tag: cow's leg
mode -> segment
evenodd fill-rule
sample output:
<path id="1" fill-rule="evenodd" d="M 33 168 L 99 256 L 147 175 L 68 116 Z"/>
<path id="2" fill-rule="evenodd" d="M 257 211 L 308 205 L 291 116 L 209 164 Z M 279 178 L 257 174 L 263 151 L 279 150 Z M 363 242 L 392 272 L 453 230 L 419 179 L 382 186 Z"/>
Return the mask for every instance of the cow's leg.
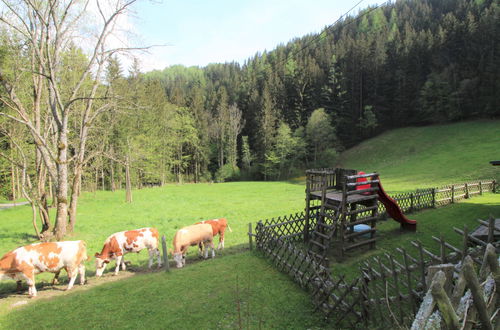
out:
<path id="1" fill-rule="evenodd" d="M 202 257 L 203 255 L 203 243 L 201 242 L 198 243 L 198 249 L 199 247 L 198 251 L 199 257 Z"/>
<path id="2" fill-rule="evenodd" d="M 157 256 L 158 267 L 159 269 L 162 265 L 162 261 L 160 251 L 157 247 L 155 250 L 156 257 Z"/>
<path id="3" fill-rule="evenodd" d="M 209 242 L 209 245 L 211 249 L 212 254 L 211 252 L 211 257 L 213 258 L 215 257 L 215 253 L 214 249 L 215 251 L 214 247 L 213 240 Z"/>
<path id="4" fill-rule="evenodd" d="M 217 250 L 218 249 L 224 249 L 224 231 L 221 231 L 219 235 L 219 242 Z"/>
<path id="5" fill-rule="evenodd" d="M 126 269 L 126 263 L 124 259 L 124 256 L 122 256 L 121 267 L 124 272 Z"/>
<path id="6" fill-rule="evenodd" d="M 155 250 L 156 249 L 148 249 L 149 258 L 148 263 L 148 269 L 151 269 L 153 262 L 154 257 L 156 253 Z"/>
<path id="7" fill-rule="evenodd" d="M 207 259 L 208 257 L 208 247 L 212 248 L 211 249 L 212 259 L 215 256 L 213 240 L 211 241 L 204 242 L 205 251 L 204 258 Z"/>
<path id="8" fill-rule="evenodd" d="M 37 296 L 37 291 L 35 286 L 35 282 L 34 273 L 33 271 L 24 273 L 22 273 L 22 278 L 23 276 L 27 283 L 29 288 L 28 291 L 30 297 L 33 298 Z"/>
<path id="9" fill-rule="evenodd" d="M 84 285 L 85 283 L 85 266 L 82 264 L 81 263 L 78 267 L 78 271 L 80 276 L 80 285 Z"/>
<path id="10" fill-rule="evenodd" d="M 57 272 L 56 272 L 52 281 L 52 285 L 56 285 L 59 284 L 58 278 L 60 274 L 60 271 L 59 271 Z"/>
<path id="11" fill-rule="evenodd" d="M 116 256 L 116 269 L 115 267 L 114 275 L 118 275 L 119 270 L 121 263 L 122 265 L 123 255 L 119 255 L 121 256 Z M 123 263 L 122 269 L 124 269 L 125 271 L 125 266 Z"/>
<path id="12" fill-rule="evenodd" d="M 66 269 L 68 276 L 70 279 L 68 286 L 66 290 L 70 290 L 73 286 L 75 281 L 78 274 L 78 269 L 76 268 L 71 267 L 67 267 Z"/>
<path id="13" fill-rule="evenodd" d="M 162 267 L 161 266 L 161 258 L 160 253 L 158 248 L 151 248 L 153 249 L 148 249 L 149 257 L 149 261 L 148 268 L 152 268 L 153 262 L 155 255 L 157 258 L 158 268 Z"/>

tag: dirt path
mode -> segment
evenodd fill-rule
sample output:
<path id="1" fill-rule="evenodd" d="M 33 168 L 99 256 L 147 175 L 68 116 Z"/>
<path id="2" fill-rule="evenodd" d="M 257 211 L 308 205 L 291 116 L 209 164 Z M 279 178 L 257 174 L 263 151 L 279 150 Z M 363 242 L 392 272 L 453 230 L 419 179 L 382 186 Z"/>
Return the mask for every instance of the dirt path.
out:
<path id="1" fill-rule="evenodd" d="M 4 204 L 0 204 L 0 210 L 3 209 L 10 208 L 12 207 L 26 205 L 30 203 L 27 201 L 23 202 L 11 203 Z"/>
<path id="2" fill-rule="evenodd" d="M 67 280 L 63 280 L 60 284 L 54 286 L 47 282 L 41 282 L 37 283 L 37 298 L 29 298 L 26 282 L 23 282 L 23 292 L 6 292 L 0 294 L 0 309 L 8 312 L 17 307 L 23 306 L 41 299 L 50 299 L 54 297 L 58 297 L 77 292 L 85 291 L 103 284 L 121 280 L 135 276 L 139 276 L 156 272 L 166 271 L 163 268 L 159 269 L 153 268 L 153 270 L 135 269 L 132 267 L 130 270 L 120 271 L 118 275 L 114 277 L 113 272 L 105 273 L 101 278 L 97 278 L 94 276 L 87 276 L 87 282 L 84 286 L 79 284 L 79 279 L 78 277 L 72 290 L 66 291 L 66 288 L 68 284 Z M 0 312 L 0 316 L 4 313 Z"/>

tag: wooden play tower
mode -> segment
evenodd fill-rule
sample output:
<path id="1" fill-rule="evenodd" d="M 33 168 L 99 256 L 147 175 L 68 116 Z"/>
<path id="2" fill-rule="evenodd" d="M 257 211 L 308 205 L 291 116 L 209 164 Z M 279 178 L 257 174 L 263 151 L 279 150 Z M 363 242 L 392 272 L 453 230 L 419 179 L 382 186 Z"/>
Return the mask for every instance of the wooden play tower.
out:
<path id="1" fill-rule="evenodd" d="M 305 210 L 306 222 L 304 238 L 309 245 L 309 249 L 312 254 L 321 264 L 328 265 L 328 256 L 333 241 L 340 243 L 338 247 L 342 256 L 348 251 L 366 245 L 374 249 L 376 240 L 375 236 L 378 214 L 377 195 L 379 179 L 379 175 L 375 173 L 364 174 L 352 169 L 334 168 L 306 170 L 306 206 Z M 314 227 L 310 228 L 313 217 L 317 219 Z"/>

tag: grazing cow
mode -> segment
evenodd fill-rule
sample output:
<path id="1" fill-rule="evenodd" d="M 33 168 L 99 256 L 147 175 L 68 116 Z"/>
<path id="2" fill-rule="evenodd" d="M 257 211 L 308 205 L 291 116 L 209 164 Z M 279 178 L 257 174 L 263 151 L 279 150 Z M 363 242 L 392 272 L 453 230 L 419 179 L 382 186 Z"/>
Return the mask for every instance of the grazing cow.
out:
<path id="1" fill-rule="evenodd" d="M 228 228 L 231 233 L 232 231 L 228 224 L 227 225 L 227 220 L 224 218 L 220 218 L 218 219 L 207 220 L 199 222 L 195 223 L 197 224 L 210 224 L 212 227 L 213 232 L 213 236 L 219 235 L 219 243 L 217 249 L 224 249 L 224 235 L 226 227 Z M 202 245 L 200 242 L 199 247 L 199 252 L 201 256 L 202 249 Z"/>
<path id="2" fill-rule="evenodd" d="M 196 225 L 191 225 L 178 230 L 174 237 L 173 242 L 174 251 L 173 255 L 176 263 L 177 268 L 182 268 L 185 264 L 185 256 L 189 247 L 190 246 L 194 246 L 203 243 L 205 248 L 205 260 L 208 256 L 208 251 L 207 246 L 211 248 L 212 254 L 212 259 L 215 255 L 213 243 L 213 235 L 212 226 L 208 224 L 194 224 Z"/>
<path id="3" fill-rule="evenodd" d="M 56 274 L 53 283 L 56 282 L 61 269 L 65 269 L 70 279 L 67 291 L 72 288 L 78 274 L 80 275 L 80 284 L 85 284 L 85 267 L 83 262 L 89 259 L 87 254 L 85 241 L 74 241 L 52 242 L 37 243 L 21 247 L 7 253 L 0 260 L 0 279 L 12 279 L 18 281 L 18 289 L 21 280 L 26 280 L 29 287 L 29 293 L 30 297 L 36 297 L 37 293 L 34 275 L 43 272 L 51 272 Z"/>
<path id="4" fill-rule="evenodd" d="M 122 270 L 126 269 L 124 258 L 124 255 L 131 252 L 139 253 L 143 249 L 147 248 L 149 253 L 149 259 L 148 268 L 152 267 L 154 255 L 157 255 L 158 267 L 159 269 L 161 266 L 161 262 L 160 253 L 158 248 L 159 242 L 159 234 L 157 228 L 143 228 L 134 230 L 118 232 L 113 234 L 107 238 L 101 252 L 95 254 L 96 260 L 96 276 L 98 277 L 102 276 L 103 272 L 107 265 L 112 259 L 116 259 L 116 266 L 114 275 L 118 274 L 120 266 L 121 264 Z"/>

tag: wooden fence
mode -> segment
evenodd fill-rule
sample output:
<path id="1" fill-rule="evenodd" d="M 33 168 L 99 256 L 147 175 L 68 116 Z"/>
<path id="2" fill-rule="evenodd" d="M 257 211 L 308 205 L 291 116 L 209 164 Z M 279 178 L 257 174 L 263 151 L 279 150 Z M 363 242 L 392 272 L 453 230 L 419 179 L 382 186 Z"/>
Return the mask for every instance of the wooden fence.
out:
<path id="1" fill-rule="evenodd" d="M 461 247 L 453 246 L 441 237 L 432 237 L 438 244 L 438 252 L 423 246 L 418 242 L 412 242 L 412 249 L 408 250 L 400 248 L 393 252 L 372 258 L 362 263 L 359 268 L 359 276 L 351 280 L 341 277 L 333 276 L 330 269 L 316 262 L 303 240 L 304 231 L 314 227 L 314 222 L 307 229 L 305 225 L 305 215 L 301 213 L 257 222 L 254 234 L 249 231 L 250 241 L 254 236 L 257 248 L 270 258 L 279 270 L 285 272 L 302 287 L 310 292 L 316 309 L 320 311 L 334 322 L 335 326 L 353 328 L 384 325 L 391 326 L 410 326 L 427 289 L 426 278 L 427 268 L 431 265 L 459 261 L 469 255 L 477 264 L 482 265 L 481 256 L 487 243 L 493 243 L 498 248 L 499 244 L 495 239 L 494 231 L 500 229 L 495 227 L 494 219 L 479 222 L 487 225 L 487 239 L 480 239 L 471 235 L 466 228 L 454 230 L 463 237 Z M 452 185 L 446 188 L 421 190 L 417 193 L 411 193 L 395 196 L 405 212 L 449 203 L 487 191 L 495 191 L 495 181 L 474 184 Z M 311 221 L 317 221 L 314 216 Z"/>
<path id="2" fill-rule="evenodd" d="M 477 181 L 458 184 L 453 184 L 438 188 L 433 188 L 417 189 L 417 191 L 398 194 L 390 196 L 396 201 L 403 212 L 408 213 L 414 212 L 422 209 L 438 207 L 454 203 L 458 201 L 478 195 L 480 195 L 484 192 L 496 192 L 497 184 L 495 180 L 486 180 L 482 181 Z M 378 213 L 382 219 L 388 216 L 384 206 L 380 201 L 378 204 Z"/>

